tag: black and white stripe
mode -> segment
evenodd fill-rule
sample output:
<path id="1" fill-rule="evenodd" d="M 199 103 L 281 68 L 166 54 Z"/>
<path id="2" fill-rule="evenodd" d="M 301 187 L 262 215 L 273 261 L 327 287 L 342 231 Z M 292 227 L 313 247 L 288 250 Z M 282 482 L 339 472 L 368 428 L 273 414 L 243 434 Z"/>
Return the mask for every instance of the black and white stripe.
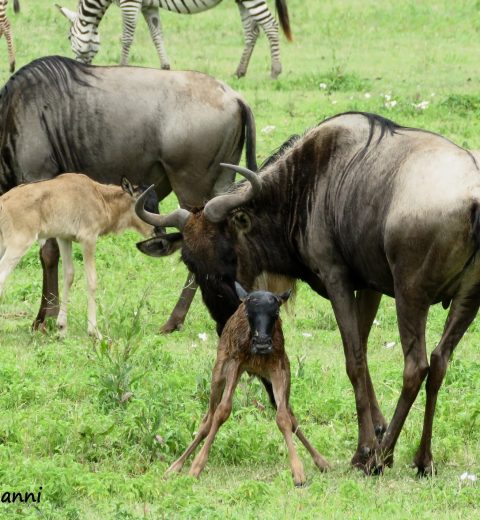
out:
<path id="1" fill-rule="evenodd" d="M 139 14 L 141 12 L 145 19 L 159 56 L 162 69 L 169 69 L 170 65 L 168 56 L 164 45 L 162 29 L 159 13 L 159 8 L 182 14 L 195 14 L 213 8 L 223 0 L 79 0 L 77 14 L 65 8 L 61 8 L 62 13 L 72 22 L 70 37 L 72 49 L 78 59 L 85 63 L 90 63 L 98 51 L 100 42 L 98 32 L 98 26 L 105 12 L 112 2 L 121 7 L 123 29 L 122 34 L 122 47 L 121 64 L 126 66 Z M 267 5 L 265 0 L 235 0 L 239 9 L 245 36 L 245 47 L 236 73 L 239 77 L 245 75 L 261 26 L 269 40 L 271 55 L 271 78 L 276 78 L 281 72 L 279 37 L 277 24 Z M 291 38 L 286 0 L 275 0 L 281 26 L 287 38 Z"/>
<path id="2" fill-rule="evenodd" d="M 6 15 L 8 0 L 0 0 L 0 38 L 4 34 L 7 42 L 8 56 L 10 68 L 10 72 L 13 72 L 15 69 L 15 53 L 13 43 L 13 39 L 10 21 L 9 20 Z M 14 0 L 14 10 L 17 14 L 20 10 L 19 0 Z"/>

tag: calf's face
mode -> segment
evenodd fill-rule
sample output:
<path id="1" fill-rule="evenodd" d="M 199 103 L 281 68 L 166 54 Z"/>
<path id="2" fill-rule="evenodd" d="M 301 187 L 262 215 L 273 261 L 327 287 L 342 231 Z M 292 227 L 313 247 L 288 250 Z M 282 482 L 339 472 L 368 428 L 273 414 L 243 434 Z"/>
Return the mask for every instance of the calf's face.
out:
<path id="1" fill-rule="evenodd" d="M 273 345 L 272 336 L 275 324 L 278 319 L 281 305 L 289 298 L 291 290 L 279 295 L 266 291 L 255 291 L 248 294 L 236 281 L 235 285 L 238 296 L 243 301 L 249 324 L 252 336 L 251 349 L 251 353 L 255 355 L 267 355 L 273 353 Z"/>

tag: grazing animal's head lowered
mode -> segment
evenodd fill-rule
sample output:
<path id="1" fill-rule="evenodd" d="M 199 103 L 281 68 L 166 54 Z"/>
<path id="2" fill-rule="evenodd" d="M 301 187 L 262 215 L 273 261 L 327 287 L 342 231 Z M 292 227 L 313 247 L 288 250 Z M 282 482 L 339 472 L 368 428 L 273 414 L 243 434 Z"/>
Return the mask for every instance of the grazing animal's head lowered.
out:
<path id="1" fill-rule="evenodd" d="M 91 21 L 92 16 L 87 9 L 83 8 L 84 11 L 81 16 L 77 13 L 59 5 L 55 4 L 60 11 L 71 23 L 68 37 L 70 41 L 72 50 L 77 60 L 85 64 L 90 64 L 95 56 L 98 52 L 100 45 L 100 37 L 98 31 L 98 25 L 93 21 L 96 21 L 96 16 Z M 82 4 L 80 4 L 78 9 L 82 9 Z"/>
<path id="2" fill-rule="evenodd" d="M 251 353 L 255 355 L 262 355 L 271 354 L 273 350 L 272 334 L 274 327 L 279 315 L 281 305 L 288 300 L 291 291 L 276 295 L 270 292 L 264 291 L 255 291 L 248 294 L 236 281 L 235 285 L 237 294 L 243 304 L 250 328 L 251 342 Z"/>

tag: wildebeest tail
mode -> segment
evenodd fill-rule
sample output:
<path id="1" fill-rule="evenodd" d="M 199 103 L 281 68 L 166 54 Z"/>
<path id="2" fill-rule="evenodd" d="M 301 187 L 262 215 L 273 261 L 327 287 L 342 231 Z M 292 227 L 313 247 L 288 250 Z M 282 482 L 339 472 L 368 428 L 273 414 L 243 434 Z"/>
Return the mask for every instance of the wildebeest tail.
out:
<path id="1" fill-rule="evenodd" d="M 14 0 L 14 11 L 15 13 L 19 13 L 20 11 L 20 7 L 19 0 Z"/>
<path id="2" fill-rule="evenodd" d="M 247 168 L 255 172 L 258 170 L 256 159 L 256 131 L 255 120 L 251 108 L 240 99 L 238 101 L 240 105 L 242 112 L 242 117 L 246 132 L 246 160 Z"/>
<path id="3" fill-rule="evenodd" d="M 283 31 L 286 37 L 290 41 L 294 40 L 293 39 L 290 26 L 288 10 L 286 0 L 276 0 L 276 7 L 279 17 L 280 24 Z"/>
<path id="4" fill-rule="evenodd" d="M 471 215 L 471 221 L 473 237 L 476 245 L 477 249 L 480 250 L 480 204 L 477 200 L 472 206 Z"/>

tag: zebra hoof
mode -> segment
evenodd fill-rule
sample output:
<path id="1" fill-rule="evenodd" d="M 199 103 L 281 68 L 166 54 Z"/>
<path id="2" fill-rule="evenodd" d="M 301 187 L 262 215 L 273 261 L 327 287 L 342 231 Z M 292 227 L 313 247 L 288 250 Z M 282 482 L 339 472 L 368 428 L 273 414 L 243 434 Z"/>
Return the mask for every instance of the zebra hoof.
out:
<path id="1" fill-rule="evenodd" d="M 10 73 L 13 73 L 15 69 L 15 61 L 14 61 L 10 63 Z"/>

